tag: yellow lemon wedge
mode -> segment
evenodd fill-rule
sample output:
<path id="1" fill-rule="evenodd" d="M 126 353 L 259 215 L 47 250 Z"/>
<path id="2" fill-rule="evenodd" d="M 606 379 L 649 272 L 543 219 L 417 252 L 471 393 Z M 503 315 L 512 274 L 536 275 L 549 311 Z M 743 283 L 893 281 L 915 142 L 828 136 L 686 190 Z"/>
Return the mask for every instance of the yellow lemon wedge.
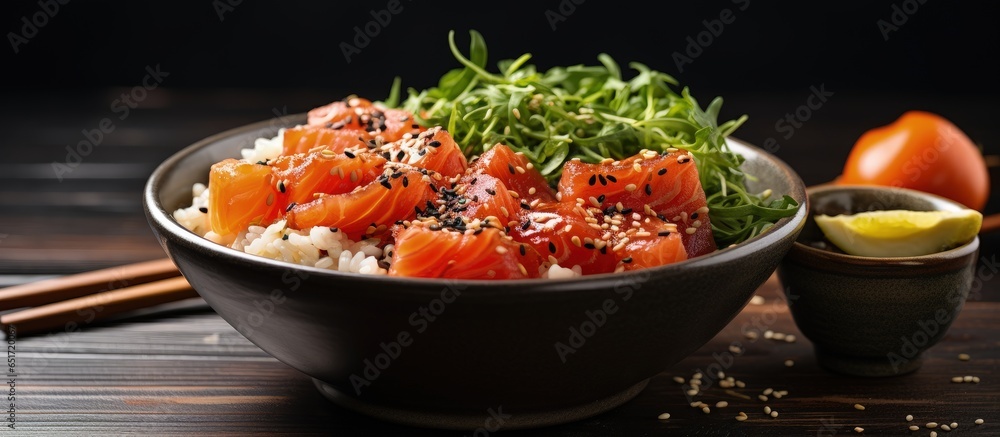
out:
<path id="1" fill-rule="evenodd" d="M 864 212 L 850 215 L 840 215 L 834 216 L 820 215 L 815 217 L 815 221 L 829 241 L 848 254 L 860 256 L 877 257 L 896 257 L 925 255 L 943 251 L 959 246 L 973 239 L 979 231 L 982 223 L 982 214 L 974 210 L 967 209 L 956 211 L 924 211 L 888 210 Z"/>

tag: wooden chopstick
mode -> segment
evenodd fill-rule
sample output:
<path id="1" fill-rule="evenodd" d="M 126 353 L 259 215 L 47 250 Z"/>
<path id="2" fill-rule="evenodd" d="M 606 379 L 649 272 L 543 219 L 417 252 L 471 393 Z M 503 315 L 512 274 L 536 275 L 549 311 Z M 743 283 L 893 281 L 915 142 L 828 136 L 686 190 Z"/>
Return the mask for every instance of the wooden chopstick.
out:
<path id="1" fill-rule="evenodd" d="M 180 276 L 180 273 L 170 259 L 155 260 L 71 275 L 0 289 L 0 310 L 40 305 L 67 300 L 106 290 L 123 288 L 125 286 L 155 281 Z"/>
<path id="2" fill-rule="evenodd" d="M 5 331 L 10 324 L 15 327 L 18 335 L 35 333 L 61 329 L 73 332 L 88 323 L 124 312 L 198 296 L 183 276 L 175 277 L 75 298 L 19 311 L 0 316 L 0 323 Z"/>

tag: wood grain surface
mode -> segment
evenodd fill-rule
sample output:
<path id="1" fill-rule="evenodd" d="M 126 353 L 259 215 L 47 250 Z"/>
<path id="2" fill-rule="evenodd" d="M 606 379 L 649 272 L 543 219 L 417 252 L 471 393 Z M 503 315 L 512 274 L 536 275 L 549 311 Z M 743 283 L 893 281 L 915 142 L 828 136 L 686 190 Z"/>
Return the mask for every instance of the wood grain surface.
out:
<path id="1" fill-rule="evenodd" d="M 500 433 L 512 435 L 597 436 L 689 435 L 693 436 L 854 435 L 854 427 L 864 427 L 864 435 L 929 435 L 930 429 L 910 432 L 903 417 L 911 413 L 915 424 L 959 422 L 961 435 L 1000 436 L 1000 281 L 995 277 L 1000 239 L 986 235 L 981 249 L 983 280 L 944 339 L 926 353 L 926 364 L 912 376 L 880 379 L 851 378 L 830 373 L 817 366 L 810 343 L 796 328 L 774 280 L 760 289 L 764 304 L 750 305 L 714 339 L 685 360 L 657 375 L 638 397 L 613 411 L 574 423 L 542 429 Z M 16 339 L 16 429 L 0 428 L 3 435 L 97 435 L 139 433 L 154 435 L 198 434 L 473 435 L 396 426 L 350 412 L 323 399 L 306 376 L 280 362 L 247 341 L 198 298 L 129 314 L 109 322 L 83 324 L 79 330 Z M 301 112 L 330 99 L 305 93 L 256 92 L 252 98 L 238 92 L 152 94 L 142 108 L 122 122 L 62 181 L 56 178 L 51 163 L 65 160 L 65 146 L 82 141 L 82 133 L 108 114 L 106 101 L 115 93 L 67 97 L 69 101 L 97 103 L 66 107 L 23 95 L 3 113 L 5 128 L 11 132 L 0 166 L 0 286 L 163 257 L 142 213 L 140 191 L 150 171 L 167 156 L 200 138 L 250 122 L 273 118 L 276 107 L 287 113 Z M 714 386 L 696 398 L 711 405 L 708 415 L 693 407 L 674 376 L 689 378 L 726 354 L 735 341 L 746 350 L 734 358 L 725 373 L 747 383 L 738 392 L 749 400 Z M 789 147 L 779 152 L 811 185 L 828 180 L 840 164 L 845 147 L 820 143 L 814 149 Z M 744 326 L 762 323 L 773 331 L 796 335 L 795 343 L 743 337 Z M 742 136 L 752 141 L 774 134 L 765 127 L 745 127 Z M 787 396 L 764 403 L 755 397 L 767 388 L 789 391 Z M 834 133 L 844 121 L 815 122 L 813 130 Z M 981 383 L 951 383 L 952 376 L 977 375 Z M 798 96 L 787 101 L 760 99 L 759 104 L 795 106 Z M 777 418 L 764 416 L 765 404 L 781 413 Z M 847 102 L 865 110 L 870 102 L 863 99 Z M 741 410 L 750 417 L 742 423 L 733 419 Z M 998 201 L 993 198 L 988 212 L 995 212 Z M 959 353 L 970 354 L 970 361 L 958 360 Z M 672 414 L 669 420 L 656 420 L 664 412 Z M 728 401 L 728 407 L 716 408 L 717 401 Z M 867 408 L 862 412 L 852 407 L 858 402 Z"/>

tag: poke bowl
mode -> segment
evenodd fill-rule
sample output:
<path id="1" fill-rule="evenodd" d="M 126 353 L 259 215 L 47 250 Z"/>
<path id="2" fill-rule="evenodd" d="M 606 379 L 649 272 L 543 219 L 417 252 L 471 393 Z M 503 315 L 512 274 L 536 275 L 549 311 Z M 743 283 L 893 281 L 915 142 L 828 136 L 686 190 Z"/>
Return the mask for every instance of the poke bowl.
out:
<path id="1" fill-rule="evenodd" d="M 248 254 L 208 240 L 180 225 L 171 213 L 190 204 L 192 184 L 205 182 L 212 164 L 237 155 L 257 138 L 274 136 L 280 128 L 305 123 L 305 113 L 280 122 L 263 122 L 227 131 L 193 144 L 166 160 L 152 174 L 143 193 L 145 213 L 160 243 L 190 283 L 217 313 L 259 348 L 311 378 L 324 395 L 338 405 L 389 421 L 418 426 L 460 429 L 477 429 L 489 415 L 502 410 L 505 429 L 542 426 L 582 419 L 616 407 L 638 394 L 652 377 L 701 347 L 731 321 L 778 265 L 801 231 L 808 208 L 804 184 L 791 168 L 767 152 L 730 137 L 726 143 L 745 158 L 742 168 L 755 177 L 747 181 L 747 190 L 783 192 L 800 205 L 793 215 L 780 219 L 766 231 L 746 241 L 677 263 L 644 269 L 560 279 L 466 280 L 366 275 L 295 264 Z"/>

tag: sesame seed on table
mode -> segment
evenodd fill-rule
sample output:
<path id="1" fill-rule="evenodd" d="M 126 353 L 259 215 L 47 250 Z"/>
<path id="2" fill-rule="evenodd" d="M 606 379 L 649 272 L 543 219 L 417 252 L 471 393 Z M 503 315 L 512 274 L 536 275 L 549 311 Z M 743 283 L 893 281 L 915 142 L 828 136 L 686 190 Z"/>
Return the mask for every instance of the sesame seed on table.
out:
<path id="1" fill-rule="evenodd" d="M 648 387 L 634 399 L 607 413 L 569 424 L 503 434 L 533 436 L 686 435 L 922 435 L 960 432 L 964 435 L 996 435 L 1000 413 L 1000 279 L 986 274 L 943 340 L 926 352 L 926 363 L 914 375 L 866 380 L 829 373 L 818 366 L 808 339 L 796 328 L 775 277 L 761 287 L 756 298 L 708 344 L 651 379 Z M 331 433 L 347 435 L 469 435 L 391 425 L 338 407 L 323 398 L 306 376 L 273 358 L 242 337 L 198 298 L 133 313 L 111 321 L 86 324 L 76 331 L 17 338 L 17 429 L 44 434 L 119 434 L 139 430 L 156 434 L 229 432 L 238 434 Z M 52 118 L 29 117 L 31 105 L 56 105 L 27 95 L 18 110 L 2 109 L 11 130 L 0 170 L 0 283 L 5 286 L 53 276 L 159 258 L 164 255 L 142 215 L 140 192 L 152 168 L 183 146 L 226 129 L 270 117 L 274 100 L 283 102 L 291 113 L 307 110 L 316 100 L 312 93 L 242 94 L 243 106 L 212 106 L 230 94 L 155 91 L 150 98 L 170 105 L 141 107 L 60 183 L 53 174 L 49 163 L 65 155 L 65 146 L 80 140 L 80 128 L 104 116 L 101 108 L 58 106 Z M 780 154 L 810 185 L 828 180 L 829 166 L 844 151 L 826 148 L 785 147 Z M 980 270 L 995 273 L 1000 236 L 983 236 Z M 766 125 L 747 125 L 742 136 L 752 141 L 772 135 Z M 400 173 L 378 181 L 387 189 L 406 187 L 410 181 Z M 818 118 L 810 128 L 830 133 L 838 126 Z M 604 241 L 572 239 L 574 246 L 603 247 Z M 868 99 L 844 96 L 852 107 L 867 107 Z M 604 174 L 589 179 L 591 185 L 617 182 Z M 785 101 L 762 100 L 760 104 L 781 107 L 799 97 L 791 96 Z M 833 142 L 803 131 L 801 141 Z M 578 199 L 580 205 L 602 204 L 603 198 Z M 631 226 L 630 210 L 622 218 L 615 226 Z M 94 95 L 79 95 L 69 101 L 94 101 Z M 649 195 L 649 185 L 625 187 Z M 999 209 L 1000 198 L 994 198 L 990 208 Z M 511 175 L 524 170 L 510 165 Z"/>

